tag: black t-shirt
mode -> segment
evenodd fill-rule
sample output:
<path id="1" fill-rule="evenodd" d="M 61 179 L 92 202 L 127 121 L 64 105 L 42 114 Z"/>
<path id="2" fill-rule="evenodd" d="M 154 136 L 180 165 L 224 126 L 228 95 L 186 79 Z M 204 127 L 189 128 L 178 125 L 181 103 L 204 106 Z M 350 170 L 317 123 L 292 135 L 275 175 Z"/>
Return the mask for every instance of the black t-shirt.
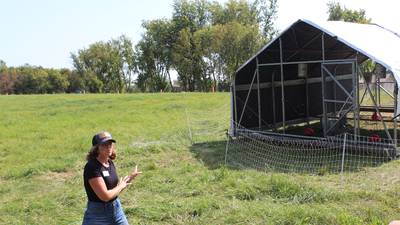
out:
<path id="1" fill-rule="evenodd" d="M 106 167 L 101 164 L 97 159 L 90 159 L 86 164 L 84 168 L 84 184 L 87 196 L 89 201 L 99 202 L 103 202 L 96 194 L 93 190 L 88 181 L 92 178 L 98 177 L 102 177 L 106 185 L 107 189 L 108 190 L 112 189 L 117 186 L 118 182 L 118 178 L 115 167 L 112 161 L 113 160 L 109 160 L 109 167 Z M 116 198 L 113 199 L 109 201 L 112 201 Z"/>

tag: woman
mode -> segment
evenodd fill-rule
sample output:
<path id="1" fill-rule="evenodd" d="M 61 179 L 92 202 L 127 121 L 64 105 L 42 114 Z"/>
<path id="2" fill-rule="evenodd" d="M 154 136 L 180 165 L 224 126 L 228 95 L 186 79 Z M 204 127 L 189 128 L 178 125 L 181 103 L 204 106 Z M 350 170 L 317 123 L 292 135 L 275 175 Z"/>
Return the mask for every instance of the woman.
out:
<path id="1" fill-rule="evenodd" d="M 101 132 L 93 136 L 92 141 L 92 147 L 86 157 L 87 162 L 84 168 L 84 183 L 85 189 L 88 199 L 87 209 L 86 209 L 83 220 L 83 225 L 96 224 L 113 224 L 124 225 L 129 224 L 122 209 L 118 196 L 125 188 L 129 186 L 134 178 L 142 172 L 137 171 L 137 165 L 134 171 L 129 175 L 119 180 L 116 171 L 113 161 L 116 157 L 115 145 L 116 141 L 112 138 L 111 134 L 107 132 Z"/>

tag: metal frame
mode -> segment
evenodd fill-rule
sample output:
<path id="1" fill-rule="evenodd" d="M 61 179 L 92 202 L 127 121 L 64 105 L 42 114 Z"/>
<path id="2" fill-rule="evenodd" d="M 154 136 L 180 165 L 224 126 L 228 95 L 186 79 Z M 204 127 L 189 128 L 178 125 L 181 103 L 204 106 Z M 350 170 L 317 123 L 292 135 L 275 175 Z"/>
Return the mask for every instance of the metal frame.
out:
<path id="1" fill-rule="evenodd" d="M 365 82 L 364 84 L 366 87 L 360 102 L 360 106 L 361 105 L 367 92 L 370 96 L 374 104 L 373 106 L 376 113 L 377 113 L 382 117 L 381 111 L 382 107 L 384 107 L 381 103 L 381 90 L 385 92 L 394 101 L 393 108 L 393 115 L 396 115 L 398 91 L 398 87 L 396 82 L 382 82 L 380 77 L 374 76 L 375 80 L 371 79 L 372 87 L 374 88 L 372 92 L 368 84 L 369 84 L 366 80 L 364 75 L 361 70 L 359 70 L 359 74 L 363 77 Z M 388 138 L 389 139 L 394 142 L 394 143 L 396 147 L 398 143 L 397 136 L 398 131 L 397 124 L 397 120 L 394 116 L 392 120 L 393 124 L 393 138 L 390 134 L 389 130 L 386 125 L 387 121 L 386 121 L 382 119 L 381 121 L 383 125 Z M 386 83 L 389 83 L 394 84 L 393 94 L 390 93 L 386 88 L 381 85 Z"/>
<path id="2" fill-rule="evenodd" d="M 308 84 L 320 83 L 323 79 L 319 77 L 312 77 L 314 78 L 302 79 L 290 80 L 284 81 L 284 86 L 286 87 L 309 83 Z M 274 86 L 279 86 L 283 84 L 279 81 L 278 82 L 268 82 L 260 83 L 260 89 L 267 88 L 271 88 L 273 84 L 274 83 Z M 250 86 L 250 84 L 247 84 L 243 85 L 237 85 L 235 90 L 240 91 L 249 90 Z M 344 75 L 336 76 L 336 80 L 346 80 L 350 79 L 354 75 L 350 74 L 346 74 Z M 330 82 L 333 81 L 330 77 L 326 77 L 326 82 Z M 258 88 L 254 86 L 253 85 L 252 90 L 256 90 Z M 274 76 L 274 72 L 273 75 L 271 76 Z"/>
<path id="3" fill-rule="evenodd" d="M 256 67 L 257 79 L 257 94 L 258 110 L 259 130 L 261 130 L 262 123 L 261 120 L 261 107 L 260 96 L 261 98 L 260 93 L 260 85 L 259 72 L 258 61 L 258 57 L 256 57 L 256 61 L 257 69 Z"/>
<path id="4" fill-rule="evenodd" d="M 242 119 L 246 108 L 250 93 L 251 93 L 252 87 L 254 83 L 254 81 L 256 77 L 257 71 L 255 71 L 248 93 L 244 104 L 243 110 L 242 110 L 240 118 L 238 124 L 240 127 L 241 121 Z"/>
<path id="5" fill-rule="evenodd" d="M 277 127 L 276 122 L 276 110 L 275 105 L 276 107 L 275 96 L 275 70 L 272 74 L 271 87 L 272 95 L 272 99 L 273 115 L 273 123 L 274 129 L 276 132 Z"/>
<path id="6" fill-rule="evenodd" d="M 279 38 L 280 56 L 280 65 L 281 83 L 281 92 L 282 110 L 282 121 L 283 133 L 285 133 L 286 126 L 285 123 L 286 119 L 285 114 L 285 103 L 284 86 L 284 79 L 283 62 L 283 57 L 282 42 L 281 38 Z"/>
<path id="7" fill-rule="evenodd" d="M 373 96 L 371 89 L 370 91 L 369 85 L 366 85 L 367 90 L 370 95 L 374 105 L 376 111 L 380 117 L 381 119 L 382 117 L 382 115 L 379 108 L 381 107 L 379 106 L 378 106 L 377 102 L 374 95 Z M 387 135 L 388 139 L 392 140 L 393 141 L 392 137 L 391 137 L 390 133 L 387 128 L 386 123 L 385 121 L 381 120 L 382 123 L 384 127 L 386 135 Z M 365 81 L 365 76 L 359 68 L 358 72 L 364 79 Z"/>
<path id="8" fill-rule="evenodd" d="M 354 134 L 359 136 L 360 124 L 360 106 L 367 92 L 370 94 L 374 102 L 374 106 L 378 114 L 381 116 L 379 108 L 381 104 L 380 97 L 380 91 L 376 92 L 377 89 L 381 89 L 394 99 L 395 103 L 394 112 L 394 116 L 396 113 L 397 103 L 396 99 L 398 94 L 395 90 L 393 95 L 381 85 L 379 78 L 374 89 L 376 95 L 374 96 L 366 83 L 367 88 L 363 94 L 360 102 L 359 89 L 359 73 L 363 76 L 360 70 L 357 57 L 358 53 L 355 54 L 355 58 L 343 59 L 327 60 L 325 54 L 325 33 L 321 32 L 299 48 L 301 49 L 313 43 L 320 37 L 321 39 L 321 60 L 296 61 L 286 62 L 294 57 L 299 51 L 292 53 L 284 62 L 283 55 L 283 46 L 282 39 L 278 37 L 279 45 L 279 52 L 280 58 L 278 63 L 260 63 L 257 55 L 254 57 L 256 61 L 256 66 L 252 80 L 250 85 L 236 85 L 234 81 L 232 87 L 233 97 L 232 97 L 234 112 L 231 116 L 240 121 L 233 126 L 238 129 L 241 124 L 247 106 L 248 100 L 252 90 L 257 90 L 257 101 L 258 113 L 253 112 L 258 115 L 258 130 L 262 131 L 263 125 L 261 105 L 262 104 L 261 93 L 261 89 L 266 88 L 271 88 L 272 100 L 273 122 L 273 128 L 276 132 L 278 125 L 282 127 L 282 133 L 285 134 L 287 125 L 298 120 L 286 121 L 285 108 L 285 86 L 296 85 L 303 83 L 305 84 L 306 104 L 306 117 L 297 121 L 304 120 L 309 124 L 310 120 L 309 103 L 309 84 L 317 82 L 321 82 L 322 92 L 322 118 L 324 122 L 323 132 L 325 137 L 328 135 L 332 127 L 328 128 L 327 104 L 331 103 L 335 104 L 334 113 L 339 116 L 338 121 L 351 111 L 353 111 L 354 129 Z M 284 81 L 284 66 L 287 65 L 301 64 L 299 63 L 312 64 L 321 64 L 321 78 L 309 78 L 307 73 L 305 79 L 301 79 L 288 81 Z M 275 82 L 275 76 L 277 75 L 276 70 L 272 71 L 271 82 L 260 83 L 260 67 L 268 67 L 270 66 L 279 66 L 280 70 L 280 82 Z M 336 76 L 336 66 L 333 74 L 325 65 L 342 65 L 344 64 L 350 64 L 352 68 L 352 74 Z M 276 118 L 276 92 L 275 88 L 281 86 L 282 122 L 277 123 Z M 241 113 L 237 111 L 237 91 L 248 91 Z M 334 99 L 327 99 L 326 94 L 325 85 L 329 82 L 334 82 Z M 339 80 L 352 79 L 353 88 L 350 94 L 340 83 Z M 337 91 L 343 91 L 347 97 L 346 101 L 337 100 Z M 396 143 L 397 131 L 397 120 L 394 118 L 394 135 Z M 393 140 L 388 130 L 384 121 L 382 122 L 389 139 Z M 343 104 L 337 113 L 337 104 Z M 238 118 L 238 113 L 240 113 L 240 118 Z M 253 85 L 256 80 L 257 84 Z M 395 88 L 397 91 L 397 83 Z"/>
<path id="9" fill-rule="evenodd" d="M 230 87 L 231 97 L 231 122 L 230 127 L 233 129 L 230 129 L 232 133 L 230 134 L 231 136 L 236 134 L 236 125 L 234 124 L 234 120 L 235 122 L 237 117 L 236 106 L 236 98 L 235 85 L 231 85 Z"/>
<path id="10" fill-rule="evenodd" d="M 394 102 L 394 110 L 393 115 L 396 115 L 396 112 L 398 104 L 397 100 L 398 96 L 398 86 L 396 82 L 394 82 L 394 88 L 393 93 L 394 91 L 394 98 L 393 96 Z M 397 118 L 393 118 L 394 128 L 394 139 L 395 145 L 396 147 L 398 143 L 397 138 L 398 140 L 397 131 Z M 395 153 L 398 154 L 398 153 L 399 152 Z"/>
<path id="11" fill-rule="evenodd" d="M 358 86 L 355 76 L 356 78 L 355 64 L 357 64 L 356 60 L 351 61 L 341 62 L 331 62 L 321 63 L 321 74 L 323 81 L 322 80 L 323 103 L 323 128 L 324 136 L 327 136 L 330 132 L 339 122 L 343 118 L 347 117 L 347 113 L 351 110 L 353 110 L 354 126 L 354 134 L 359 134 L 359 126 L 358 121 L 359 115 L 358 96 L 357 94 L 358 90 Z M 337 67 L 335 67 L 333 75 L 330 70 L 325 65 L 351 65 L 352 69 L 352 73 L 351 75 L 353 87 L 351 93 L 350 93 L 341 85 L 336 76 L 336 71 Z M 325 74 L 327 74 L 330 79 L 334 81 L 334 99 L 328 99 L 326 96 L 325 89 L 326 81 Z M 327 104 L 333 103 L 334 107 L 335 117 L 338 116 L 337 121 L 329 127 L 328 126 Z M 336 99 L 338 90 L 336 90 L 336 86 L 347 96 L 346 101 L 341 101 Z M 342 107 L 337 114 L 336 111 L 337 104 L 342 104 Z M 344 106 L 351 104 L 351 107 L 344 111 Z"/>

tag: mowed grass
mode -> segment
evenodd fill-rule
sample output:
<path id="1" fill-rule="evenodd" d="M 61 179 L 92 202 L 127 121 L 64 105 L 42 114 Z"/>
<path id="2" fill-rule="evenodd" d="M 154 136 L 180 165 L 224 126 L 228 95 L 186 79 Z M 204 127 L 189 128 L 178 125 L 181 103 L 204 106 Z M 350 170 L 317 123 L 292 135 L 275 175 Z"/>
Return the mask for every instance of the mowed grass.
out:
<path id="1" fill-rule="evenodd" d="M 181 93 L 177 94 L 159 93 L 161 94 L 99 95 L 54 95 L 0 96 L 0 224 L 81 224 L 86 201 L 82 175 L 86 154 L 90 147 L 92 134 L 102 130 L 110 131 L 117 140 L 118 155 L 115 162 L 120 176 L 127 174 L 137 163 L 143 174 L 120 197 L 130 224 L 386 224 L 391 220 L 400 218 L 400 162 L 394 161 L 377 168 L 367 168 L 360 172 L 341 175 L 312 176 L 305 174 L 264 173 L 251 170 L 241 170 L 223 166 L 226 140 L 225 133 L 229 126 L 230 98 L 228 93 Z"/>

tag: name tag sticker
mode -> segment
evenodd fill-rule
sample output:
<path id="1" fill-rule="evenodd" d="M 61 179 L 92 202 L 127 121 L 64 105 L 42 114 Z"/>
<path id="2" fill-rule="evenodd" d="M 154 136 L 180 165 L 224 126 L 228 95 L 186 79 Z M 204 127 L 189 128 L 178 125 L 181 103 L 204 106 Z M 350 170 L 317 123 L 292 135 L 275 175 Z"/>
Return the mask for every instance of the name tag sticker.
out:
<path id="1" fill-rule="evenodd" d="M 102 171 L 104 177 L 106 177 L 110 176 L 109 172 L 107 171 Z"/>

